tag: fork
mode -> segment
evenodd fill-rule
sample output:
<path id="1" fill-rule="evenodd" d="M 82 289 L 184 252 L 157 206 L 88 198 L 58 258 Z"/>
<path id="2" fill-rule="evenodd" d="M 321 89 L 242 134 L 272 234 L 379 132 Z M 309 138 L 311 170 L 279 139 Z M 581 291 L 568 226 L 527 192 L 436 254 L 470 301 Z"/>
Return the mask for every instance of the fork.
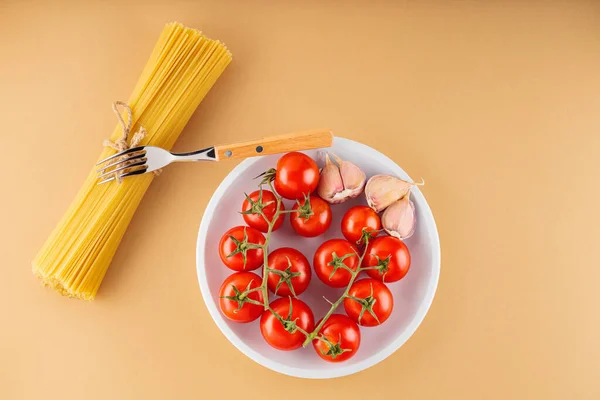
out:
<path id="1" fill-rule="evenodd" d="M 114 180 L 118 177 L 123 178 L 155 171 L 175 162 L 204 161 L 218 161 L 226 159 L 246 158 L 255 156 L 282 153 L 286 152 L 328 147 L 332 145 L 333 136 L 330 129 L 315 129 L 304 131 L 274 136 L 243 142 L 209 147 L 192 152 L 182 153 L 172 153 L 164 149 L 153 146 L 139 146 L 117 153 L 98 162 L 95 166 L 102 166 L 97 171 L 99 180 L 98 184 L 106 183 Z"/>

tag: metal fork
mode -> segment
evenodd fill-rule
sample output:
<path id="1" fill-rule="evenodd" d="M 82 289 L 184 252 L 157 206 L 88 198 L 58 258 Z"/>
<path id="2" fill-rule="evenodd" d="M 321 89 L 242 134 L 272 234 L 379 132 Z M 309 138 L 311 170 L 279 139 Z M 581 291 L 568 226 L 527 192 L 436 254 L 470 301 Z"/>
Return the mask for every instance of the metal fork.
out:
<path id="1" fill-rule="evenodd" d="M 141 146 L 129 149 L 113 155 L 98 162 L 95 166 L 101 166 L 97 171 L 101 184 L 115 180 L 117 176 L 123 178 L 152 172 L 162 168 L 174 162 L 201 161 L 219 161 L 224 159 L 245 158 L 256 156 L 327 147 L 331 147 L 333 136 L 330 129 L 315 129 L 305 131 L 273 136 L 255 140 L 219 146 L 214 146 L 187 153 L 172 153 L 162 148 L 151 146 Z"/>

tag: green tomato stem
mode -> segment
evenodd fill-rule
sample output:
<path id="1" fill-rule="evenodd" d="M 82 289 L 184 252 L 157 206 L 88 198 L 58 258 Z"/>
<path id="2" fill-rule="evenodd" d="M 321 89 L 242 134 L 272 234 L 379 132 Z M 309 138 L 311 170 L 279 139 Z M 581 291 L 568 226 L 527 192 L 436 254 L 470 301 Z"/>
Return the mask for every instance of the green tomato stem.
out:
<path id="1" fill-rule="evenodd" d="M 352 276 L 344 292 L 331 306 L 329 310 L 318 325 L 315 328 L 307 337 L 303 344 L 303 347 L 306 347 L 310 342 L 316 338 L 320 330 L 323 326 L 327 320 L 335 311 L 339 305 L 343 302 L 345 298 L 349 296 L 349 291 L 351 287 L 355 280 L 362 270 L 360 266 L 365 255 L 367 247 L 365 245 L 365 249 L 362 254 L 359 258 L 358 265 L 357 269 L 355 271 L 348 268 Z"/>
<path id="2" fill-rule="evenodd" d="M 270 222 L 262 210 L 260 214 L 268 225 L 268 229 L 265 235 L 265 243 L 259 246 L 263 249 L 264 258 L 263 269 L 263 277 L 261 286 L 250 290 L 249 292 L 261 290 L 263 297 L 263 305 L 264 309 L 269 311 L 284 325 L 284 319 L 276 313 L 269 305 L 268 292 L 268 285 L 267 287 L 269 269 L 268 264 L 268 254 L 267 250 L 274 225 L 280 215 L 292 212 L 294 210 L 280 210 L 282 199 L 274 189 L 271 181 L 267 182 L 276 199 L 276 211 Z M 358 266 L 355 271 L 344 265 L 345 269 L 351 273 L 351 278 L 343 294 L 335 302 L 331 303 L 331 307 L 318 325 L 314 328 L 312 332 L 308 332 L 300 327 L 296 327 L 297 331 L 302 333 L 306 338 L 302 345 L 305 347 L 315 339 L 318 339 L 318 333 L 325 323 L 338 307 L 349 295 L 349 290 L 357 277 L 363 270 L 376 269 L 372 267 L 361 268 L 362 262 L 366 254 L 369 237 L 365 237 L 365 249 L 361 255 L 355 254 L 359 257 Z M 262 182 L 260 185 L 262 191 Z"/>
<path id="3" fill-rule="evenodd" d="M 295 213 L 299 212 L 296 210 L 291 209 L 287 210 L 283 210 L 278 213 L 280 214 L 284 214 Z"/>

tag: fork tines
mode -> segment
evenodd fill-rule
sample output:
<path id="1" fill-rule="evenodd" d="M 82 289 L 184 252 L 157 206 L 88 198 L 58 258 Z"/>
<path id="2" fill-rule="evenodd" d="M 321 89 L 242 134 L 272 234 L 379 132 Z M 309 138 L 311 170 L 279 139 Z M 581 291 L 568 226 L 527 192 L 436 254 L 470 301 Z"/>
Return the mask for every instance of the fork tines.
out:
<path id="1" fill-rule="evenodd" d="M 98 179 L 104 179 L 97 183 L 101 184 L 115 180 L 117 176 L 121 178 L 145 173 L 147 169 L 147 164 L 146 151 L 143 146 L 139 147 L 131 148 L 106 158 L 98 162 L 96 166 L 102 165 L 102 167 L 97 170 L 98 175 Z"/>

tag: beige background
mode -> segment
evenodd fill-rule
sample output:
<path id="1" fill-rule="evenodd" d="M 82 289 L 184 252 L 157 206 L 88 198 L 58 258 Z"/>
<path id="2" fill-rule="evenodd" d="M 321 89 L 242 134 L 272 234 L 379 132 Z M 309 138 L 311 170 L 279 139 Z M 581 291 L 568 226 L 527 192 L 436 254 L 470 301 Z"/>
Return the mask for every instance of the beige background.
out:
<path id="1" fill-rule="evenodd" d="M 0 5 L 0 128 L 2 185 L 0 201 L 0 393 L 2 399 L 65 398 L 116 399 L 219 398 L 329 398 L 366 399 L 373 390 L 380 397 L 412 399 L 600 399 L 600 282 L 598 178 L 600 155 L 600 3 L 572 1 L 362 1 L 164 1 L 45 2 L 1 0 Z M 337 134 L 363 142 L 388 154 L 412 175 L 427 178 L 424 190 L 437 219 L 442 243 L 442 273 L 435 301 L 423 324 L 407 344 L 383 363 L 354 376 L 333 381 L 304 381 L 275 374 L 242 355 L 220 333 L 203 304 L 195 273 L 195 242 L 200 219 L 213 191 L 234 163 L 172 166 L 153 184 L 134 219 L 95 302 L 71 301 L 41 287 L 30 271 L 30 261 L 72 199 L 115 124 L 110 102 L 127 98 L 165 21 L 179 20 L 227 43 L 235 59 L 193 118 L 175 149 L 180 150 L 305 128 L 331 126 Z"/>

